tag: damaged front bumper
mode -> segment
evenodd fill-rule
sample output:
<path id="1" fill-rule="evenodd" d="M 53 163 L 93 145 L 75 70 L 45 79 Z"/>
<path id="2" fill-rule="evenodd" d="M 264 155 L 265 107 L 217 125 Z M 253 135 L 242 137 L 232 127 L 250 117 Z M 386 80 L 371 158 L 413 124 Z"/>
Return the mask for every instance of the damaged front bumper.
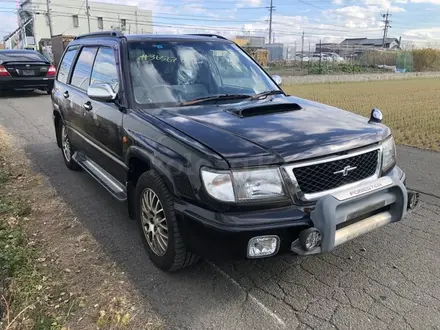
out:
<path id="1" fill-rule="evenodd" d="M 323 197 L 317 203 L 310 216 L 314 226 L 304 230 L 291 245 L 291 251 L 300 255 L 306 255 L 330 252 L 336 247 L 362 235 L 393 222 L 401 221 L 405 216 L 409 208 L 416 208 L 418 201 L 418 192 L 408 192 L 402 180 L 390 176 L 386 176 L 370 182 Z"/>

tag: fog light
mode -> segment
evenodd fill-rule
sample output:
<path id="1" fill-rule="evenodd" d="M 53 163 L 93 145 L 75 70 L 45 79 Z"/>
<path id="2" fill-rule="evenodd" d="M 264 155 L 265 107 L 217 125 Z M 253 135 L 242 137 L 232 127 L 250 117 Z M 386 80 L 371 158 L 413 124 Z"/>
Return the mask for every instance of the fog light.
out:
<path id="1" fill-rule="evenodd" d="M 269 236 L 262 236 L 254 237 L 249 240 L 248 247 L 248 253 L 247 251 L 248 258 L 252 258 L 265 257 L 273 255 L 277 253 L 279 248 L 279 237 L 275 235 Z"/>
<path id="2" fill-rule="evenodd" d="M 299 240 L 302 248 L 307 251 L 310 251 L 314 249 L 320 245 L 322 239 L 322 235 L 318 229 L 314 228 L 309 228 L 307 229 L 302 231 L 299 236 Z"/>

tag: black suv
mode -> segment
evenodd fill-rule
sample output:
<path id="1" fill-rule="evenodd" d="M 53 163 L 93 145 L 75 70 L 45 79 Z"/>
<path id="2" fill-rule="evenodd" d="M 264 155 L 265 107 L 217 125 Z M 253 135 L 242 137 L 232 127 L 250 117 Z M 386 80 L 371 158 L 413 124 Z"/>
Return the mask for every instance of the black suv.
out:
<path id="1" fill-rule="evenodd" d="M 304 255 L 329 252 L 342 243 L 386 224 L 401 220 L 406 214 L 410 198 L 414 207 L 417 198 L 405 189 L 405 175 L 396 164 L 395 144 L 389 128 L 381 123 L 382 112 L 374 108 L 370 119 L 314 102 L 287 95 L 280 88 L 280 77 L 271 77 L 236 44 L 220 36 L 208 35 L 122 35 L 113 31 L 79 36 L 69 44 L 60 63 L 52 94 L 53 110 L 56 137 L 67 167 L 73 170 L 84 169 L 119 201 L 127 201 L 129 216 L 137 221 L 149 256 L 158 267 L 165 270 L 176 270 L 194 263 L 200 257 L 229 259 L 268 257 L 288 252 Z"/>

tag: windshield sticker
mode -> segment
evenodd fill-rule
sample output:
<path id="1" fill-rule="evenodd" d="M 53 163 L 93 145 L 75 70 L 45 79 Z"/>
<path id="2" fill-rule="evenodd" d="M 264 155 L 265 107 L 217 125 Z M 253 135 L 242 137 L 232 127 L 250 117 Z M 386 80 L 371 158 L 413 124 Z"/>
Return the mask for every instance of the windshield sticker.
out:
<path id="1" fill-rule="evenodd" d="M 144 54 L 138 57 L 138 60 L 143 61 L 153 60 L 158 61 L 173 63 L 175 63 L 177 59 L 178 58 L 166 56 L 164 55 L 162 56 L 154 54 Z"/>

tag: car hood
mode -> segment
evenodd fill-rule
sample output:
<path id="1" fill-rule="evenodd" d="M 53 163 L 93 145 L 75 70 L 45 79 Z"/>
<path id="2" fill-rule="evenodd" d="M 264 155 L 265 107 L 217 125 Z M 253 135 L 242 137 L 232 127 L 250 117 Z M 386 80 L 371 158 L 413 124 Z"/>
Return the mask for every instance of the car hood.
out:
<path id="1" fill-rule="evenodd" d="M 389 128 L 382 124 L 369 123 L 367 118 L 330 106 L 291 96 L 277 96 L 258 101 L 247 100 L 236 103 L 220 104 L 207 104 L 181 107 L 165 108 L 153 113 L 156 117 L 200 142 L 218 153 L 226 159 L 232 167 L 251 166 L 283 163 L 343 152 L 352 149 L 381 141 L 390 134 Z M 264 111 L 265 107 L 269 107 L 270 111 Z"/>

